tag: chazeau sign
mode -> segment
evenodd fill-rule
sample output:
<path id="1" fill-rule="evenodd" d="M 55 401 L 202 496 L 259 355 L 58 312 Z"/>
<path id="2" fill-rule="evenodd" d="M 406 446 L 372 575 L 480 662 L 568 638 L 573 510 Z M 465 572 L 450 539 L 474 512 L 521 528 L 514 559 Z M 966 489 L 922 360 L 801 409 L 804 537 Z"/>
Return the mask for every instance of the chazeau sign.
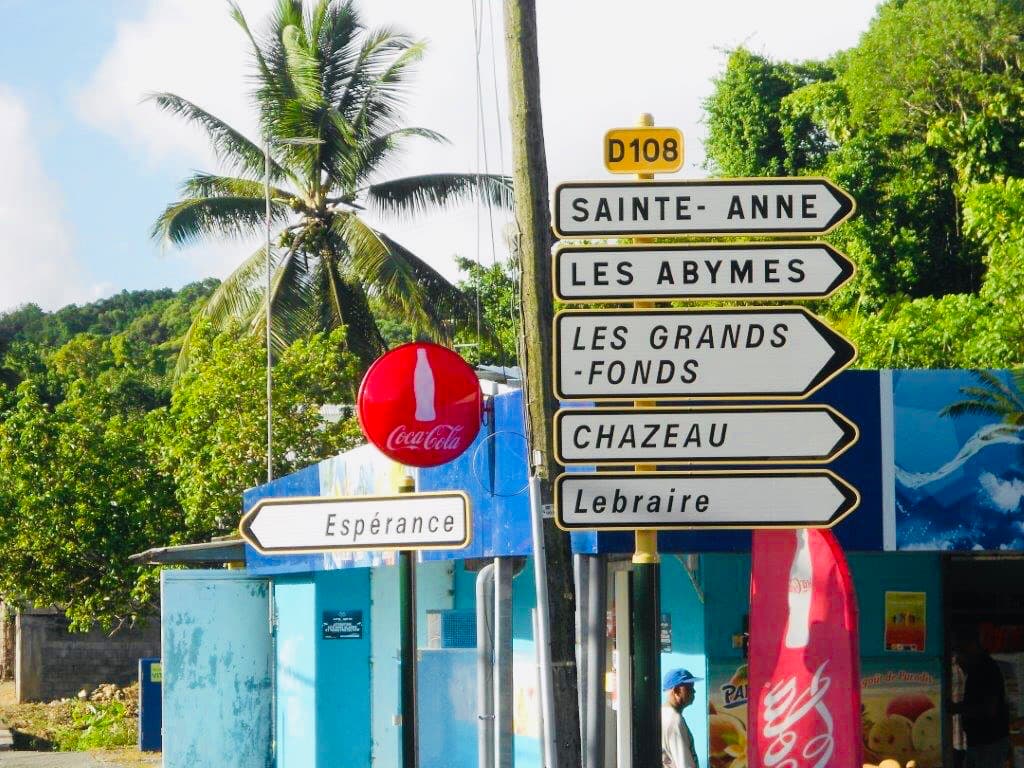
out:
<path id="1" fill-rule="evenodd" d="M 738 244 L 561 246 L 556 249 L 553 276 L 555 296 L 564 301 L 602 301 L 742 298 L 747 299 L 791 299 L 827 297 L 848 281 L 855 272 L 854 266 L 846 256 L 825 242 L 775 242 Z"/>
<path id="2" fill-rule="evenodd" d="M 670 234 L 810 234 L 827 232 L 851 216 L 855 208 L 854 199 L 826 179 L 810 177 L 734 179 L 667 182 L 642 181 L 628 182 L 571 182 L 558 185 L 554 194 L 553 228 L 560 237 L 577 237 Z"/>
<path id="3" fill-rule="evenodd" d="M 274 498 L 260 500 L 242 519 L 239 527 L 242 537 L 263 554 L 318 552 L 338 550 L 377 550 L 456 549 L 468 546 L 470 538 L 469 512 L 470 504 L 467 496 L 459 491 L 382 496 Z"/>
<path id="4" fill-rule="evenodd" d="M 568 408 L 557 412 L 555 422 L 555 459 L 562 464 L 611 464 L 715 462 L 742 463 L 810 463 L 831 461 L 856 442 L 859 434 L 855 425 L 829 406 L 781 406 L 760 405 L 751 407 L 634 408 Z"/>
<path id="5" fill-rule="evenodd" d="M 636 310 L 610 311 L 596 310 L 562 311 L 554 319 L 554 381 L 558 398 L 601 400 L 659 398 L 663 399 L 700 398 L 804 398 L 848 366 L 856 357 L 855 347 L 801 306 L 764 309 Z"/>
<path id="6" fill-rule="evenodd" d="M 832 527 L 859 505 L 860 497 L 853 487 L 828 470 L 750 470 L 723 472 L 594 473 L 574 473 L 559 475 L 555 485 L 556 524 L 565 530 L 637 529 Z"/>

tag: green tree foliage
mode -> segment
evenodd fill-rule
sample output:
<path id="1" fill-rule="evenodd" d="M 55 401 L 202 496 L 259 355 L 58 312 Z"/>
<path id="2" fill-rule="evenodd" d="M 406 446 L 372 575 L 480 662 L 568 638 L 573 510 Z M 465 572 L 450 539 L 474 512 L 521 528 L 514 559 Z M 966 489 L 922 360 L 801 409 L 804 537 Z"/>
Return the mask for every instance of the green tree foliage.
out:
<path id="1" fill-rule="evenodd" d="M 255 81 L 254 100 L 271 155 L 272 213 L 278 245 L 270 294 L 275 351 L 281 352 L 288 344 L 313 332 L 347 326 L 349 348 L 366 367 L 384 348 L 384 339 L 369 306 L 374 297 L 393 308 L 416 331 L 449 340 L 454 329 L 473 327 L 474 311 L 461 292 L 415 254 L 366 222 L 360 213 L 368 208 L 383 218 L 413 216 L 473 199 L 511 207 L 511 181 L 505 176 L 445 173 L 393 179 L 386 175 L 409 140 L 445 141 L 434 131 L 401 125 L 400 112 L 411 69 L 423 54 L 424 45 L 389 29 L 366 29 L 352 1 L 317 0 L 304 13 L 302 0 L 279 0 L 264 34 L 255 35 L 236 5 L 232 14 L 250 42 Z M 160 108 L 206 130 L 220 160 L 238 175 L 197 173 L 182 185 L 182 198 L 168 207 L 153 226 L 153 236 L 175 245 L 203 239 L 258 235 L 264 226 L 265 202 L 263 140 L 252 140 L 201 107 L 176 94 L 162 93 L 153 97 Z M 265 329 L 264 251 L 261 247 L 227 278 L 204 308 L 204 316 L 220 329 L 238 319 L 257 336 Z M 179 370 L 187 363 L 190 342 L 187 336 Z"/>
<path id="2" fill-rule="evenodd" d="M 265 350 L 257 338 L 231 330 L 217 335 L 206 322 L 193 333 L 192 364 L 177 383 L 163 428 L 161 466 L 174 477 L 176 496 L 184 515 L 185 527 L 172 540 L 185 541 L 184 535 L 205 537 L 234 531 L 240 516 L 242 491 L 266 481 L 266 458 Z M 363 439 L 351 410 L 358 382 L 359 362 L 345 347 L 345 330 L 341 328 L 296 342 L 284 350 L 274 367 L 273 416 L 274 476 L 280 476 L 355 446 Z M 332 423 L 324 420 L 320 408 L 326 404 L 344 405 L 342 420 Z"/>
<path id="3" fill-rule="evenodd" d="M 28 378 L 9 397 L 11 403 L 0 424 L 0 548 L 0 595 L 38 605 L 61 605 L 76 628 L 88 628 L 95 618 L 107 628 L 151 610 L 158 586 L 145 570 L 128 562 L 128 556 L 170 538 L 183 527 L 174 499 L 173 477 L 158 466 L 159 451 L 152 434 L 160 413 L 149 410 L 165 396 L 148 373 L 134 368 L 129 360 L 118 361 L 111 342 L 85 336 L 70 342 L 51 358 L 47 376 Z M 65 396 L 55 405 L 46 401 L 45 391 L 61 388 Z"/>
<path id="4" fill-rule="evenodd" d="M 742 48 L 730 53 L 724 74 L 716 80 L 716 91 L 705 103 L 708 131 L 705 147 L 711 168 L 724 176 L 782 176 L 817 166 L 830 145 L 827 133 L 813 120 L 814 110 L 808 111 L 799 104 L 789 104 L 788 97 L 802 87 L 823 84 L 835 77 L 828 65 L 812 63 L 802 64 L 775 63 Z"/>
<path id="5" fill-rule="evenodd" d="M 833 178 L 856 198 L 859 216 L 829 237 L 859 265 L 856 280 L 824 308 L 859 343 L 861 366 L 1008 366 L 1022 362 L 1021 251 L 1012 243 L 1021 223 L 1020 185 L 1024 172 L 1024 128 L 1019 119 L 1024 96 L 1023 43 L 1019 32 L 1024 26 L 1024 4 L 1018 0 L 891 0 L 883 4 L 858 45 L 822 63 L 774 62 L 741 49 L 732 54 L 707 103 L 709 168 L 728 175 L 821 174 Z"/>
<path id="6" fill-rule="evenodd" d="M 212 293 L 220 282 L 215 279 L 209 279 L 184 286 L 180 291 L 164 290 L 123 291 L 115 296 L 81 306 L 70 305 L 51 313 L 44 312 L 37 305 L 28 304 L 10 312 L 0 314 L 0 382 L 12 389 L 29 374 L 42 372 L 45 367 L 40 356 L 41 350 L 59 348 L 81 333 L 107 337 L 124 333 L 130 345 L 148 347 L 152 362 L 161 371 L 176 357 L 180 338 L 188 328 L 198 305 Z"/>
<path id="7" fill-rule="evenodd" d="M 152 612 L 159 592 L 158 570 L 130 563 L 128 556 L 155 546 L 202 541 L 234 530 L 240 515 L 240 493 L 265 477 L 265 351 L 257 338 L 236 333 L 215 334 L 205 323 L 195 335 L 196 363 L 172 392 L 170 371 L 176 339 L 189 328 L 197 304 L 216 284 L 207 282 L 173 292 L 151 292 L 48 313 L 27 307 L 0 318 L 0 325 L 10 331 L 4 364 L 18 373 L 11 385 L 0 384 L 0 548 L 0 596 L 8 600 L 62 607 L 77 629 L 87 629 L 96 620 L 109 629 Z M 361 440 L 351 411 L 359 364 L 345 348 L 343 328 L 328 334 L 318 334 L 285 348 L 274 370 L 275 473 L 284 474 L 348 448 Z M 340 404 L 342 419 L 324 420 L 320 406 Z M 112 304 L 131 307 L 113 321 L 107 311 Z M 55 348 L 44 343 L 85 327 Z M 119 329 L 114 335 L 104 335 L 103 328 Z M 92 318 L 70 324 L 68 317 Z"/>
<path id="8" fill-rule="evenodd" d="M 491 329 L 491 335 L 480 339 L 473 333 L 461 333 L 455 340 L 460 343 L 478 345 L 461 349 L 463 356 L 472 363 L 511 366 L 516 365 L 519 322 L 519 294 L 518 265 L 514 258 L 504 262 L 497 262 L 490 266 L 483 266 L 469 259 L 456 257 L 459 269 L 467 276 L 458 284 L 469 300 L 479 307 L 481 327 Z"/>

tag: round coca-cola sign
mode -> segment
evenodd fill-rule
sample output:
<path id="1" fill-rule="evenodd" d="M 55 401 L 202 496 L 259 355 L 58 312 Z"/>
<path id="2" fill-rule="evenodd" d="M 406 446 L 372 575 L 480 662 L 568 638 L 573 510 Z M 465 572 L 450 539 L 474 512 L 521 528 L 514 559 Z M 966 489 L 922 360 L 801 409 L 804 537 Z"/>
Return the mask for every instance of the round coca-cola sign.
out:
<path id="1" fill-rule="evenodd" d="M 428 342 L 414 342 L 397 347 L 379 358 L 371 365 L 360 386 L 357 409 L 362 430 L 370 442 L 392 459 L 406 465 L 422 467 L 436 466 L 453 460 L 469 447 L 479 431 L 482 411 L 482 396 L 479 383 L 474 371 L 458 354 L 444 347 Z"/>

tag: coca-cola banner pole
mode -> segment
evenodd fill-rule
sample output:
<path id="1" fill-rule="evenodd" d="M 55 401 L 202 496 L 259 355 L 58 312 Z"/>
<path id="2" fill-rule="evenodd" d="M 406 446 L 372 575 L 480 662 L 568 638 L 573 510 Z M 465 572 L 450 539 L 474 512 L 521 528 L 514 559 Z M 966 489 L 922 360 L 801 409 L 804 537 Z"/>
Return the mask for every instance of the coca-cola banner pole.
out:
<path id="1" fill-rule="evenodd" d="M 790 531 L 757 530 L 753 535 L 750 612 L 748 739 L 747 758 L 748 768 L 861 768 L 862 758 L 858 632 L 855 592 L 845 558 L 831 530 L 798 529 Z"/>

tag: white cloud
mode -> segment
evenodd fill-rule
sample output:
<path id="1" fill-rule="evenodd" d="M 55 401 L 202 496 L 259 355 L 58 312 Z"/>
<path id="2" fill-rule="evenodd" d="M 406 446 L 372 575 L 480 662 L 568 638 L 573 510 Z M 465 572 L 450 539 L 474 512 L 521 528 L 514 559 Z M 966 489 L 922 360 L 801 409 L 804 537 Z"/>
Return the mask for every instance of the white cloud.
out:
<path id="1" fill-rule="evenodd" d="M 251 138 L 258 139 L 254 114 L 248 105 L 249 44 L 242 31 L 229 16 L 227 3 L 208 0 L 151 0 L 139 19 L 120 21 L 112 46 L 76 97 L 77 115 L 92 126 L 133 145 L 144 148 L 153 162 L 168 159 L 168 155 L 210 168 L 213 160 L 204 132 L 160 111 L 154 104 L 142 100 L 148 93 L 168 91 L 183 96 L 247 133 Z M 259 31 L 263 18 L 272 6 L 271 0 L 244 0 L 239 4 L 255 31 Z"/>
<path id="2" fill-rule="evenodd" d="M 83 278 L 81 267 L 73 255 L 73 234 L 64 215 L 61 191 L 55 181 L 47 176 L 36 142 L 30 114 L 22 99 L 7 86 L 0 84 L 0 176 L 0 260 L 0 312 L 31 301 L 51 310 L 69 303 L 92 298 L 93 291 Z"/>
<path id="3" fill-rule="evenodd" d="M 702 104 L 724 62 L 723 50 L 742 44 L 774 57 L 789 59 L 819 58 L 855 44 L 873 14 L 876 0 L 852 0 L 823 7 L 819 0 L 723 0 L 705 4 L 635 0 L 624 6 L 619 0 L 546 0 L 537 4 L 545 138 L 550 184 L 570 179 L 607 178 L 601 162 L 601 138 L 607 128 L 633 124 L 641 112 L 652 112 L 659 124 L 679 126 L 686 137 L 686 177 L 702 176 Z M 78 112 L 88 123 L 147 151 L 152 161 L 177 162 L 183 178 L 191 167 L 212 167 L 212 157 L 202 134 L 139 100 L 145 92 L 169 90 L 195 101 L 255 138 L 255 118 L 248 106 L 248 42 L 228 15 L 226 3 L 207 0 L 149 0 L 138 20 L 120 22 L 114 44 L 77 98 Z M 512 171 L 502 9 L 496 0 L 360 0 L 359 8 L 370 25 L 390 25 L 428 42 L 427 53 L 410 85 L 406 123 L 438 130 L 453 142 L 449 147 L 416 141 L 395 174 L 484 170 L 477 135 L 477 62 L 473 8 L 483 19 L 479 63 L 489 171 Z M 388 232 L 450 278 L 456 277 L 452 254 L 491 262 L 491 240 L 486 213 L 470 207 L 404 222 L 380 222 Z M 244 0 L 241 4 L 254 29 L 260 29 L 273 0 Z M 500 216 L 494 228 L 498 259 L 505 253 Z"/>
<path id="4" fill-rule="evenodd" d="M 995 507 L 1005 513 L 1015 512 L 1019 509 L 1024 498 L 1024 481 L 1017 479 L 1003 480 L 989 472 L 984 472 L 979 479 L 980 484 L 990 500 Z"/>

